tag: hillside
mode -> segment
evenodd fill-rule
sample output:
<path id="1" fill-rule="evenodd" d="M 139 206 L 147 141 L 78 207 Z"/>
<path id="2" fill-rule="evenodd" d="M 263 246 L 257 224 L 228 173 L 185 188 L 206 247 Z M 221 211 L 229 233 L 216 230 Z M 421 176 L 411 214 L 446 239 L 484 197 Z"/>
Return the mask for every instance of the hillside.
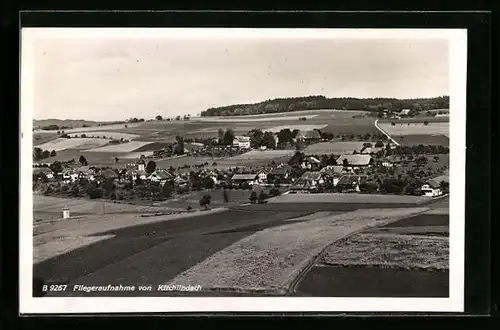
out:
<path id="1" fill-rule="evenodd" d="M 402 109 L 411 109 L 419 111 L 423 111 L 437 109 L 449 109 L 449 96 L 443 96 L 432 98 L 408 99 L 382 98 L 327 98 L 324 96 L 320 95 L 318 96 L 313 96 L 289 98 L 279 98 L 251 104 L 241 104 L 210 108 L 200 113 L 202 117 L 215 116 L 233 116 L 285 112 L 289 112 L 305 110 L 332 109 L 345 110 L 358 110 L 377 111 L 385 109 L 399 110 Z"/>
<path id="2" fill-rule="evenodd" d="M 121 122 L 102 122 L 85 120 L 81 119 L 77 120 L 67 119 L 47 119 L 39 120 L 33 119 L 33 128 L 36 129 L 48 130 L 71 129 L 75 128 L 86 127 L 105 126 L 109 125 L 125 123 L 125 121 Z"/>

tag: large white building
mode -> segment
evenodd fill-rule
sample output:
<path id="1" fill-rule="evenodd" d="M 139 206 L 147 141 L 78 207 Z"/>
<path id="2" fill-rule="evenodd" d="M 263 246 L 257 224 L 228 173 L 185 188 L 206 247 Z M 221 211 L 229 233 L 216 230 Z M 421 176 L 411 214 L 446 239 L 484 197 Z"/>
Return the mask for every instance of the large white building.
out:
<path id="1" fill-rule="evenodd" d="M 243 149 L 250 149 L 250 137 L 246 136 L 235 136 L 235 137 L 233 141 L 233 146 L 236 147 Z"/>

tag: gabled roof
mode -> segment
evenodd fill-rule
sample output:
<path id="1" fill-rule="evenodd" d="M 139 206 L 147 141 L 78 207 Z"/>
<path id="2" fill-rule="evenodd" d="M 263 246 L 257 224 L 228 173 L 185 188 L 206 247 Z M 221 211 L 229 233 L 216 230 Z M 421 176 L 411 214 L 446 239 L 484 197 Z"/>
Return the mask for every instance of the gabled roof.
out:
<path id="1" fill-rule="evenodd" d="M 258 175 L 256 174 L 234 174 L 231 180 L 254 180 L 256 179 Z"/>
<path id="2" fill-rule="evenodd" d="M 325 173 L 323 173 L 319 171 L 312 171 L 310 172 L 305 172 L 300 178 L 300 179 L 307 180 L 318 180 L 322 178 L 324 174 Z"/>
<path id="3" fill-rule="evenodd" d="M 321 134 L 316 130 L 310 130 L 308 131 L 301 131 L 298 133 L 296 138 L 301 139 L 319 139 L 321 138 Z"/>
<path id="4" fill-rule="evenodd" d="M 343 175 L 339 180 L 337 184 L 340 185 L 352 185 L 357 183 L 358 184 L 365 184 L 368 178 L 366 175 Z"/>
<path id="5" fill-rule="evenodd" d="M 233 142 L 236 140 L 238 142 L 248 142 L 250 141 L 250 137 L 246 136 L 235 136 Z"/>
<path id="6" fill-rule="evenodd" d="M 325 167 L 320 170 L 320 172 L 330 177 L 340 177 L 344 174 L 342 174 L 343 167 L 339 166 L 335 166 L 339 168 L 338 170 L 332 167 Z"/>
<path id="7" fill-rule="evenodd" d="M 172 177 L 167 171 L 161 170 L 156 170 L 149 176 L 155 176 L 160 179 L 168 179 Z"/>
<path id="8" fill-rule="evenodd" d="M 345 158 L 348 161 L 349 165 L 360 166 L 369 165 L 369 164 L 372 159 L 371 155 L 365 154 L 360 154 L 352 155 L 346 154 L 348 155 L 343 155 L 338 158 L 336 163 L 342 166 Z"/>
<path id="9" fill-rule="evenodd" d="M 442 181 L 449 183 L 449 176 L 445 175 L 442 175 L 428 180 L 427 184 L 428 184 L 433 188 L 439 188 L 441 184 Z"/>
<path id="10" fill-rule="evenodd" d="M 288 165 L 289 166 L 284 166 L 275 168 L 270 171 L 270 174 L 277 175 L 284 175 L 289 172 L 290 172 L 292 167 Z"/>

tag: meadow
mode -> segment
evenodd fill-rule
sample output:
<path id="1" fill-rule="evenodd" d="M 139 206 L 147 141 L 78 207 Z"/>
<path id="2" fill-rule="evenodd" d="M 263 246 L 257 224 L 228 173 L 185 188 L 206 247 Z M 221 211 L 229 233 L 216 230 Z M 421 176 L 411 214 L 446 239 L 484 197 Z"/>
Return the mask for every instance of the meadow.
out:
<path id="1" fill-rule="evenodd" d="M 69 139 L 65 138 L 58 138 L 39 145 L 37 147 L 43 150 L 55 150 L 56 152 L 68 149 L 80 149 L 85 148 L 90 149 L 99 147 L 109 143 L 109 140 L 104 139 L 90 138 L 73 138 Z"/>
<path id="2" fill-rule="evenodd" d="M 405 143 L 406 137 L 409 137 L 408 140 L 414 143 L 419 142 L 418 144 L 440 144 L 441 141 L 445 141 L 442 137 L 449 138 L 449 122 L 429 122 L 428 126 L 422 123 L 397 123 L 393 125 L 389 123 L 378 123 L 379 127 L 397 141 L 403 136 L 402 143 Z M 422 138 L 414 138 L 417 136 Z M 422 143 L 418 141 L 422 139 Z"/>
<path id="3" fill-rule="evenodd" d="M 78 133 L 73 133 L 67 134 L 71 137 L 81 137 L 82 134 L 85 134 L 87 138 L 95 138 L 116 139 L 121 139 L 121 138 L 130 140 L 133 139 L 140 137 L 140 135 L 134 134 L 123 133 L 115 131 L 86 131 Z"/>
<path id="4" fill-rule="evenodd" d="M 368 142 L 344 141 L 346 142 L 323 142 L 307 146 L 304 152 L 307 154 L 314 154 L 318 155 L 325 154 L 338 154 L 336 155 L 345 154 L 351 154 L 355 151 L 360 152 L 363 147 L 363 144 Z M 374 148 L 375 142 L 370 142 L 372 145 L 371 151 L 376 152 L 382 148 Z"/>

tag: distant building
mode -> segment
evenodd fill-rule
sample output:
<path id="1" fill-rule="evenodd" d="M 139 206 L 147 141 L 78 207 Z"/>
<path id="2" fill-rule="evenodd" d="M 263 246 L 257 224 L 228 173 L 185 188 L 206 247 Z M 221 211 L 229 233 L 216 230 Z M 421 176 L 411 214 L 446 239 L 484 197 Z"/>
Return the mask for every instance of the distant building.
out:
<path id="1" fill-rule="evenodd" d="M 337 184 L 341 192 L 360 192 L 360 186 L 364 185 L 367 181 L 368 177 L 364 175 L 343 175 L 339 180 Z"/>
<path id="2" fill-rule="evenodd" d="M 311 191 L 319 188 L 319 187 L 327 182 L 326 174 L 322 172 L 318 171 L 314 171 L 312 172 L 308 172 L 304 173 L 301 177 L 295 181 L 289 189 L 296 192 L 301 191 Z"/>
<path id="3" fill-rule="evenodd" d="M 250 137 L 246 136 L 235 136 L 235 137 L 233 141 L 233 146 L 242 149 L 250 149 Z"/>
<path id="4" fill-rule="evenodd" d="M 409 109 L 402 109 L 399 114 L 402 115 L 406 115 L 404 116 L 410 115 L 408 114 L 412 111 Z"/>
<path id="5" fill-rule="evenodd" d="M 167 171 L 165 170 L 157 169 L 146 179 L 148 179 L 153 182 L 165 183 L 167 181 L 173 179 L 172 175 Z"/>
<path id="6" fill-rule="evenodd" d="M 439 196 L 443 194 L 443 192 L 441 188 L 441 182 L 443 181 L 449 183 L 449 176 L 447 175 L 442 175 L 429 180 L 424 184 L 421 188 L 422 193 L 426 196 L 433 197 Z"/>
<path id="7" fill-rule="evenodd" d="M 369 167 L 373 165 L 374 161 L 371 155 L 367 154 L 358 154 L 352 155 L 346 154 L 348 155 L 343 155 L 339 157 L 336 161 L 338 165 L 343 166 L 344 164 L 344 160 L 346 160 L 348 165 L 347 166 L 348 169 L 357 169 L 367 167 Z"/>
<path id="8" fill-rule="evenodd" d="M 290 175 L 293 167 L 287 164 L 281 164 L 276 167 L 269 172 L 269 175 L 272 175 L 275 179 L 277 178 L 281 180 L 285 180 L 289 178 Z"/>
<path id="9" fill-rule="evenodd" d="M 141 161 L 140 159 L 137 163 L 137 170 L 140 171 L 145 171 L 145 165 L 146 165 L 145 161 L 141 159 Z"/>
<path id="10" fill-rule="evenodd" d="M 303 141 L 307 140 L 312 141 L 320 141 L 321 139 L 321 134 L 316 130 L 314 130 L 304 131 L 300 130 L 295 139 L 298 141 Z"/>
<path id="11" fill-rule="evenodd" d="M 232 178 L 231 177 L 231 182 L 236 185 L 246 183 L 250 185 L 252 185 L 258 182 L 258 175 L 256 174 L 234 174 Z"/>

